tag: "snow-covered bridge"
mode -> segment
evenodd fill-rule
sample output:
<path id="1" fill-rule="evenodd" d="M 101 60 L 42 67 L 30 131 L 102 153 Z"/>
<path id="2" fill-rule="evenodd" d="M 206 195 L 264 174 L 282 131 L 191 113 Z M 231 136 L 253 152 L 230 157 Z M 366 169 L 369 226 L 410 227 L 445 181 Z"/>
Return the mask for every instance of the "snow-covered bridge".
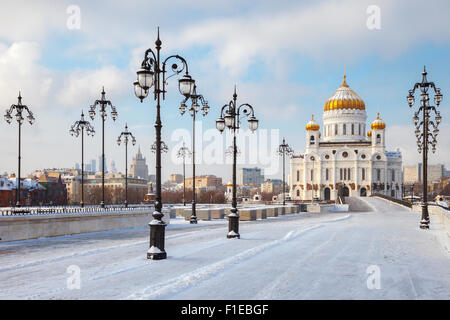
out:
<path id="1" fill-rule="evenodd" d="M 200 221 L 197 226 L 175 218 L 167 228 L 166 239 L 167 260 L 151 261 L 146 259 L 148 244 L 148 229 L 121 230 L 69 236 L 0 243 L 0 299 L 16 298 L 23 299 L 235 299 L 450 299 L 450 259 L 448 239 L 438 219 L 431 215 L 431 230 L 418 229 L 420 215 L 398 205 L 377 198 L 356 199 L 351 203 L 352 213 L 304 213 L 241 223 L 241 239 L 226 239 L 227 225 L 226 220 Z"/>

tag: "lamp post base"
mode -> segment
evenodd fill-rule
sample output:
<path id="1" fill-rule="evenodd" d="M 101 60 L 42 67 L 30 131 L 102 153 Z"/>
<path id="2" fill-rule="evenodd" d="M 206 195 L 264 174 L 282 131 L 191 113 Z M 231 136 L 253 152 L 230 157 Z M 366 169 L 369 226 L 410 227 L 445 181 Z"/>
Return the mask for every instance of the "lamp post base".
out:
<path id="1" fill-rule="evenodd" d="M 149 224 L 150 228 L 150 247 L 147 253 L 147 259 L 156 260 L 161 260 L 167 258 L 167 254 L 164 248 L 165 230 L 166 224 L 162 220 L 154 218 Z M 155 218 L 155 214 L 158 218 L 162 218 L 162 213 L 154 213 L 153 215 Z"/>
<path id="2" fill-rule="evenodd" d="M 240 239 L 239 228 L 239 216 L 237 213 L 233 212 L 228 215 L 229 223 L 229 231 L 227 235 L 227 239 L 236 238 Z"/>
<path id="3" fill-rule="evenodd" d="M 429 229 L 429 225 L 430 221 L 429 217 L 428 208 L 427 204 L 423 203 L 422 202 L 421 208 L 422 206 L 422 218 L 420 222 L 420 229 Z"/>
<path id="4" fill-rule="evenodd" d="M 103 201 L 100 203 L 100 207 L 102 208 L 105 208 L 105 205 Z"/>
<path id="5" fill-rule="evenodd" d="M 198 223 L 197 218 L 196 216 L 192 215 L 190 218 L 190 224 L 197 224 Z"/>

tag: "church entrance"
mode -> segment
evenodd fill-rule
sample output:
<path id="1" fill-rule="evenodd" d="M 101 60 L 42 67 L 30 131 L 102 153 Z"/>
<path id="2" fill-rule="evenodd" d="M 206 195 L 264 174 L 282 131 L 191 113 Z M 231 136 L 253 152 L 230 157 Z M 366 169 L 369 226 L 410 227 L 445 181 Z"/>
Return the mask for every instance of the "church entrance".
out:
<path id="1" fill-rule="evenodd" d="M 328 187 L 324 189 L 324 199 L 325 201 L 330 200 L 330 187 L 329 189 Z"/>
<path id="2" fill-rule="evenodd" d="M 362 197 L 366 197 L 367 196 L 367 192 L 366 188 L 361 188 L 360 191 L 360 196 Z"/>
<path id="3" fill-rule="evenodd" d="M 349 195 L 349 188 L 346 186 L 344 186 L 343 189 L 343 195 L 344 197 L 348 197 Z"/>

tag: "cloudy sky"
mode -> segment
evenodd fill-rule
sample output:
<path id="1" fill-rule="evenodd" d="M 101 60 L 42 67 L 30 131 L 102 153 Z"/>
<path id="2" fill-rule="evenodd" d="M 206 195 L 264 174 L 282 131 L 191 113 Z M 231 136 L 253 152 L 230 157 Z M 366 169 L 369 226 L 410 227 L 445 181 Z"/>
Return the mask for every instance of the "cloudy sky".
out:
<path id="1" fill-rule="evenodd" d="M 23 128 L 23 172 L 27 173 L 37 168 L 72 167 L 80 160 L 81 141 L 69 135 L 70 125 L 99 97 L 103 85 L 108 97 L 118 109 L 119 117 L 115 123 L 108 117 L 106 124 L 106 156 L 115 160 L 118 170 L 124 171 L 124 150 L 114 142 L 127 122 L 149 164 L 150 170 L 154 174 L 154 156 L 149 149 L 154 140 L 155 103 L 150 98 L 141 103 L 134 96 L 132 84 L 146 48 L 153 47 L 158 25 L 163 44 L 162 57 L 177 53 L 186 59 L 199 90 L 209 102 L 212 111 L 205 117 L 199 116 L 197 150 L 204 149 L 198 156 L 198 174 L 211 173 L 229 180 L 231 176 L 230 158 L 223 152 L 230 144 L 230 137 L 218 133 L 214 128 L 221 107 L 232 98 L 233 88 L 237 85 L 238 103 L 251 103 L 260 122 L 260 130 L 253 135 L 241 129 L 240 165 L 265 167 L 267 173 L 280 178 L 281 172 L 271 159 L 282 137 L 299 153 L 304 147 L 304 126 L 313 112 L 321 120 L 324 103 L 340 85 L 345 70 L 349 84 L 365 102 L 369 122 L 375 118 L 378 110 L 387 124 L 387 145 L 390 150 L 401 149 L 405 164 L 412 164 L 418 161 L 410 110 L 405 99 L 409 89 L 420 80 L 423 66 L 427 66 L 429 78 L 442 88 L 444 100 L 441 106 L 443 119 L 438 140 L 438 152 L 431 156 L 431 162 L 449 165 L 450 150 L 446 144 L 450 133 L 448 92 L 450 87 L 450 26 L 448 1 L 376 1 L 345 0 L 335 1 L 247 1 L 243 0 L 215 1 L 208 0 L 176 1 L 8 1 L 2 0 L 0 14 L 0 112 L 17 102 L 18 91 L 35 115 L 36 123 L 32 126 L 25 124 Z M 178 91 L 176 77 L 168 80 L 168 95 L 162 104 L 163 140 L 169 145 L 169 152 L 163 156 L 163 178 L 182 169 L 174 155 L 184 139 L 190 145 L 192 118 L 187 114 L 180 116 L 178 109 L 182 97 Z M 0 119 L 0 172 L 15 172 L 17 168 L 17 122 L 10 125 Z M 92 122 L 98 133 L 92 138 L 86 138 L 86 160 L 97 158 L 101 153 L 101 124 L 98 115 Z M 374 12 L 367 9 L 375 4 L 380 10 L 380 29 L 370 29 L 367 24 Z M 137 145 L 130 153 L 137 152 Z"/>

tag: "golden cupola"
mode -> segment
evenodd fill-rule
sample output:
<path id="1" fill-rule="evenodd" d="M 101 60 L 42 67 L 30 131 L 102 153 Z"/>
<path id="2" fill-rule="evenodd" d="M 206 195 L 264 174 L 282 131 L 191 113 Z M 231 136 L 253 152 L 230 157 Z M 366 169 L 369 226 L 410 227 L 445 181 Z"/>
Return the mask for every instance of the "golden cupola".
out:
<path id="1" fill-rule="evenodd" d="M 320 129 L 320 125 L 314 120 L 314 116 L 312 113 L 312 117 L 311 120 L 307 123 L 306 128 L 307 131 L 318 131 Z"/>
<path id="2" fill-rule="evenodd" d="M 346 76 L 344 73 L 344 79 L 341 85 L 334 94 L 334 95 L 329 98 L 325 103 L 324 107 L 324 111 L 328 111 L 346 109 L 365 110 L 365 104 L 363 100 L 350 88 L 346 82 Z"/>
<path id="3" fill-rule="evenodd" d="M 379 116 L 379 112 L 377 113 L 377 117 L 371 124 L 371 129 L 374 130 L 378 130 L 385 129 L 386 125 L 386 124 Z"/>

